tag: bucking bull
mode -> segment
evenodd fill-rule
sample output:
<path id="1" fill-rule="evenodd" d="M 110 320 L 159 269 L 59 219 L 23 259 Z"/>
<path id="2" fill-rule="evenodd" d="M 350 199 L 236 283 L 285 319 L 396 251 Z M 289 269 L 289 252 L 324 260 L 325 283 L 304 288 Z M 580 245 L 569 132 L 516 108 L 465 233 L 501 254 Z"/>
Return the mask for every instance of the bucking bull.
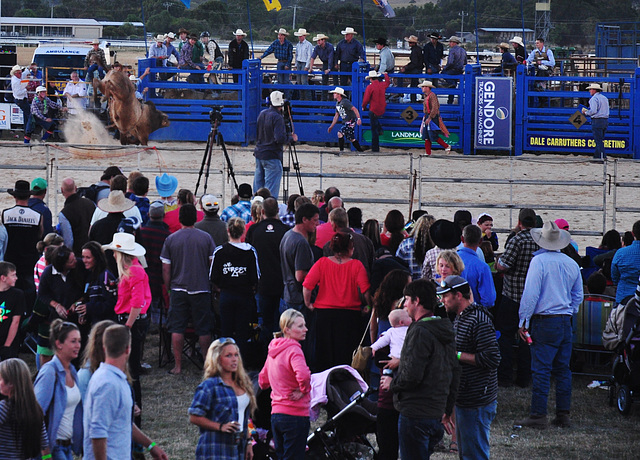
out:
<path id="1" fill-rule="evenodd" d="M 122 145 L 133 144 L 148 145 L 149 134 L 162 127 L 167 127 L 170 123 L 167 115 L 156 108 L 154 103 L 150 101 L 145 103 L 139 102 L 135 96 L 135 87 L 124 72 L 110 70 L 103 80 L 93 79 L 94 94 L 98 89 L 103 95 L 103 99 L 108 101 L 108 108 L 111 121 L 120 133 L 120 141 Z"/>

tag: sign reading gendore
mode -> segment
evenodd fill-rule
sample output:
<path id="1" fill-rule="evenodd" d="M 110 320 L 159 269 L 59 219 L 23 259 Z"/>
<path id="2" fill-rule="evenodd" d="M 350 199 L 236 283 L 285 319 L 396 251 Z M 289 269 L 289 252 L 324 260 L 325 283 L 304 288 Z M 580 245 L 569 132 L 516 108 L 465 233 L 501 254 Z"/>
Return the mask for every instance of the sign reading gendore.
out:
<path id="1" fill-rule="evenodd" d="M 512 113 L 512 77 L 478 77 L 476 81 L 476 105 L 474 143 L 475 149 L 511 149 Z"/>

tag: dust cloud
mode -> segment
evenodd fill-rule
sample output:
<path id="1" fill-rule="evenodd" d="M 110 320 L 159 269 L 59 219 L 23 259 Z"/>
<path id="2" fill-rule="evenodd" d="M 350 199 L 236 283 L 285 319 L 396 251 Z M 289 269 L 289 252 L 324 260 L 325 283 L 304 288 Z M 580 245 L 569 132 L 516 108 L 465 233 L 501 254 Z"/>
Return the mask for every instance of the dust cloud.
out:
<path id="1" fill-rule="evenodd" d="M 120 145 L 120 143 L 109 134 L 104 125 L 97 116 L 90 112 L 82 110 L 78 110 L 76 114 L 70 115 L 64 126 L 63 131 L 64 136 L 67 142 L 71 144 L 104 145 Z"/>

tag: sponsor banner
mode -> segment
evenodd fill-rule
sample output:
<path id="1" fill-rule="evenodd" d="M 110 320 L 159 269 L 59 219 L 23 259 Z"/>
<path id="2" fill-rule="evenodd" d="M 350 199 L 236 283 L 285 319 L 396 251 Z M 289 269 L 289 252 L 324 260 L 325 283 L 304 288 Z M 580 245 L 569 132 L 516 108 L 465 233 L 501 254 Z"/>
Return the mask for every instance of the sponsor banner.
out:
<path id="1" fill-rule="evenodd" d="M 24 125 L 23 113 L 21 109 L 15 104 L 10 104 L 10 122 L 12 126 L 15 125 Z"/>
<path id="2" fill-rule="evenodd" d="M 540 135 L 529 135 L 527 139 L 527 146 L 533 148 L 539 147 L 546 148 L 556 148 L 563 151 L 580 150 L 592 150 L 596 147 L 593 137 L 584 137 Z M 628 138 L 617 138 L 615 139 L 604 139 L 604 146 L 606 150 L 618 150 L 620 151 L 629 150 L 630 143 Z"/>
<path id="3" fill-rule="evenodd" d="M 474 130 L 474 148 L 479 149 L 511 149 L 512 115 L 512 89 L 513 83 L 511 77 L 477 77 L 476 82 L 476 106 Z"/>
<path id="4" fill-rule="evenodd" d="M 418 131 L 413 131 L 393 130 L 385 129 L 383 134 L 379 136 L 379 141 L 381 145 L 394 146 L 424 148 L 424 141 Z M 441 136 L 452 148 L 457 148 L 459 145 L 459 137 L 457 133 L 450 132 L 449 138 L 445 138 Z M 362 137 L 365 142 L 370 143 L 372 138 L 370 130 L 362 129 Z M 437 144 L 433 143 L 435 148 L 437 148 Z"/>
<path id="5" fill-rule="evenodd" d="M 11 129 L 10 122 L 10 108 L 11 104 L 5 103 L 0 103 L 0 130 L 7 130 Z"/>

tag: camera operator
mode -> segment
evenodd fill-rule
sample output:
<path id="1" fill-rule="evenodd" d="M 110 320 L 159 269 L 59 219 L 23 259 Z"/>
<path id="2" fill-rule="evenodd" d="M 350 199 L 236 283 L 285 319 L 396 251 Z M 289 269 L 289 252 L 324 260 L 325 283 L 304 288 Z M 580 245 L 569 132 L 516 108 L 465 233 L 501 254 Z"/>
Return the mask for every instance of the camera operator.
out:
<path id="1" fill-rule="evenodd" d="M 261 112 L 257 120 L 257 139 L 254 153 L 256 163 L 253 186 L 254 191 L 265 186 L 277 200 L 283 171 L 283 146 L 299 139 L 295 133 L 289 134 L 285 126 L 285 121 L 283 117 L 284 95 L 279 91 L 273 91 L 270 95 L 270 107 Z"/>

